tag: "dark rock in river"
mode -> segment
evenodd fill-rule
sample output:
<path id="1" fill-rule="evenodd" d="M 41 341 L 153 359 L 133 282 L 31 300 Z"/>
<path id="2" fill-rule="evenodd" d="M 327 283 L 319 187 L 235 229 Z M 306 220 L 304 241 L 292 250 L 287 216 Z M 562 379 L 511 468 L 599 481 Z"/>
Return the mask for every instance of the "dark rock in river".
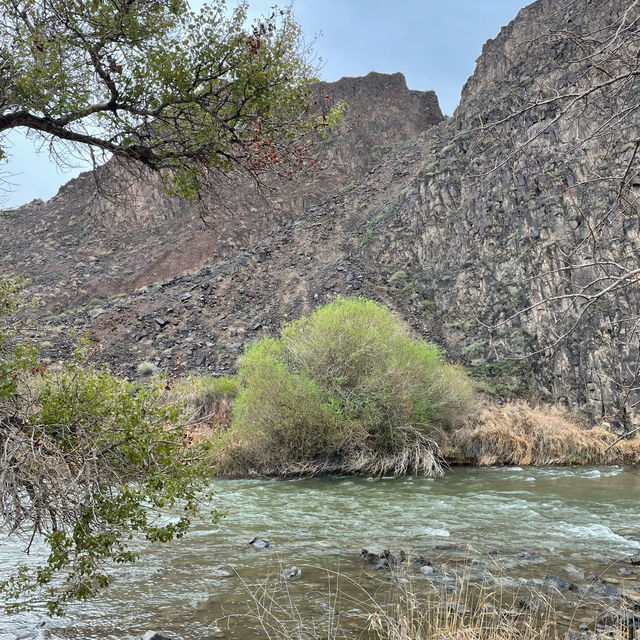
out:
<path id="1" fill-rule="evenodd" d="M 428 559 L 423 556 L 419 556 L 414 558 L 411 564 L 412 568 L 416 569 L 420 569 L 423 567 L 432 567 L 432 562 Z"/>
<path id="2" fill-rule="evenodd" d="M 169 638 L 151 630 L 146 632 L 142 638 L 142 640 L 170 640 Z"/>
<path id="3" fill-rule="evenodd" d="M 619 600 L 622 596 L 621 592 L 617 589 L 604 581 L 602 578 L 597 577 L 588 587 L 588 591 L 595 594 L 600 597 L 617 600 Z"/>
<path id="4" fill-rule="evenodd" d="M 375 545 L 372 545 L 362 548 L 360 555 L 363 560 L 367 563 L 374 564 L 384 557 L 385 551 L 382 546 Z"/>
<path id="5" fill-rule="evenodd" d="M 256 549 L 271 549 L 273 544 L 269 541 L 258 537 L 254 537 L 249 541 L 249 545 L 253 546 Z"/>
<path id="6" fill-rule="evenodd" d="M 289 581 L 297 579 L 301 575 L 302 571 L 300 568 L 295 565 L 285 570 L 281 574 L 284 579 Z"/>
<path id="7" fill-rule="evenodd" d="M 387 570 L 405 562 L 407 558 L 406 554 L 402 549 L 396 552 L 392 552 L 379 546 L 372 545 L 362 549 L 360 555 L 366 563 L 374 564 L 374 570 Z"/>
<path id="8" fill-rule="evenodd" d="M 393 553 L 389 551 L 385 550 L 384 557 L 379 560 L 375 565 L 374 570 L 389 570 L 398 565 L 406 561 L 406 553 L 401 550 L 397 552 Z"/>
<path id="9" fill-rule="evenodd" d="M 547 587 L 554 588 L 560 591 L 577 591 L 578 587 L 573 583 L 565 580 L 557 576 L 551 574 L 547 574 L 544 579 L 544 583 Z"/>
<path id="10" fill-rule="evenodd" d="M 544 610 L 547 606 L 547 603 L 543 600 L 533 597 L 528 596 L 524 596 L 519 599 L 519 604 L 522 609 L 530 612 L 534 613 L 540 610 Z"/>
<path id="11" fill-rule="evenodd" d="M 597 626 L 599 630 L 606 628 L 613 628 L 623 632 L 626 636 L 628 640 L 633 640 L 637 635 L 637 630 L 640 629 L 640 615 L 628 610 L 620 610 L 612 612 L 606 613 L 598 619 Z"/>

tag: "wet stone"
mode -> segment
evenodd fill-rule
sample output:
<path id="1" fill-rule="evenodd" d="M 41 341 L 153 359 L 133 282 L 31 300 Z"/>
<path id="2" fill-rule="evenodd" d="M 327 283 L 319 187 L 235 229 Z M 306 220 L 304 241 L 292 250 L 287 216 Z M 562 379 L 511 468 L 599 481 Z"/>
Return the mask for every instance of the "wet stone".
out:
<path id="1" fill-rule="evenodd" d="M 284 570 L 281 575 L 285 580 L 290 581 L 297 579 L 302 574 L 302 570 L 298 567 L 294 565 L 294 566 Z"/>
<path id="2" fill-rule="evenodd" d="M 415 569 L 420 569 L 424 567 L 432 567 L 432 562 L 428 559 L 423 556 L 418 556 L 412 560 L 411 566 Z"/>
<path id="3" fill-rule="evenodd" d="M 570 582 L 552 574 L 547 574 L 544 578 L 544 582 L 546 586 L 557 589 L 561 591 L 579 590 L 578 588 L 574 583 Z"/>
<path id="4" fill-rule="evenodd" d="M 548 604 L 545 601 L 534 597 L 524 596 L 519 599 L 519 604 L 522 609 L 531 612 L 536 612 L 540 610 L 544 610 Z"/>
<path id="5" fill-rule="evenodd" d="M 273 544 L 269 541 L 258 537 L 254 537 L 247 543 L 256 549 L 262 550 L 265 549 L 271 549 Z"/>

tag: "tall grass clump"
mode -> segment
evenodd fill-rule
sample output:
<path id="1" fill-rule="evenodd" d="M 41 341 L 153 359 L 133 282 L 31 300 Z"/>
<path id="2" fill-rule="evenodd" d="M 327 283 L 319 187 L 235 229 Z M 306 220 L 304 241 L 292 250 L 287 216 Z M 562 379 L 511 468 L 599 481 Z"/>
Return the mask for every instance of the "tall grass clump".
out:
<path id="1" fill-rule="evenodd" d="M 640 438 L 621 439 L 603 426 L 588 427 L 578 416 L 550 406 L 532 404 L 521 401 L 511 401 L 501 407 L 486 402 L 476 416 L 474 421 L 452 434 L 452 445 L 445 454 L 447 458 L 458 463 L 488 466 L 497 464 L 532 465 L 537 466 L 563 464 L 628 464 L 640 462 Z"/>
<path id="2" fill-rule="evenodd" d="M 439 472 L 437 443 L 443 430 L 463 420 L 469 413 L 473 394 L 471 382 L 461 368 L 446 363 L 437 347 L 412 338 L 404 324 L 382 305 L 364 298 L 338 298 L 333 302 L 285 326 L 279 338 L 266 338 L 251 346 L 240 360 L 238 372 L 240 391 L 233 408 L 233 422 L 226 459 L 221 462 L 221 472 L 244 474 L 288 475 L 298 473 L 361 472 L 372 473 Z"/>
<path id="3" fill-rule="evenodd" d="M 389 579 L 383 580 L 362 574 L 357 577 L 325 569 L 324 589 L 320 579 L 314 592 L 314 608 L 309 607 L 309 598 L 300 587 L 272 577 L 257 584 L 246 585 L 250 612 L 247 618 L 247 628 L 261 628 L 267 638 L 286 640 L 309 638 L 333 640 L 365 637 L 369 640 L 560 640 L 580 635 L 569 628 L 574 625 L 556 611 L 556 605 L 550 595 L 530 589 L 509 590 L 500 586 L 493 588 L 487 583 L 475 583 L 466 575 L 455 575 L 455 587 L 451 588 L 410 574 L 406 568 L 398 568 Z M 624 638 L 619 627 L 610 627 L 611 638 Z M 303 566 L 303 571 L 323 573 L 320 568 Z M 597 607 L 593 613 L 593 628 L 598 616 Z M 591 632 L 585 632 L 584 638 L 594 637 Z M 322 609 L 316 606 L 318 601 L 325 603 Z"/>
<path id="4" fill-rule="evenodd" d="M 231 376 L 219 376 L 203 375 L 201 376 L 192 376 L 177 382 L 172 390 L 174 396 L 186 404 L 187 410 L 191 413 L 189 423 L 200 423 L 208 421 L 220 411 L 221 406 L 228 408 L 238 394 L 238 383 L 236 378 Z"/>

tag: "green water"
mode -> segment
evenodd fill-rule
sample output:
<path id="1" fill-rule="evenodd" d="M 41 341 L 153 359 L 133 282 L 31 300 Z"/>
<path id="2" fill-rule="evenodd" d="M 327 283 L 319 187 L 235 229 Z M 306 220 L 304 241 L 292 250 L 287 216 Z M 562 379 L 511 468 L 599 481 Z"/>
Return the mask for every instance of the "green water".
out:
<path id="1" fill-rule="evenodd" d="M 453 469 L 443 479 L 384 479 L 348 478 L 282 481 L 216 481 L 219 504 L 229 515 L 216 525 L 201 524 L 181 542 L 144 549 L 139 565 L 117 569 L 115 583 L 98 599 L 72 608 L 67 618 L 51 621 L 48 638 L 124 639 L 138 637 L 151 628 L 177 639 L 190 640 L 223 637 L 243 639 L 265 637 L 255 616 L 246 616 L 247 609 L 258 607 L 266 584 L 265 606 L 283 606 L 280 617 L 300 615 L 317 626 L 320 638 L 339 613 L 354 630 L 365 622 L 368 595 L 376 592 L 382 599 L 399 580 L 424 581 L 429 579 L 419 572 L 395 575 L 363 565 L 358 552 L 371 543 L 405 551 L 411 556 L 423 555 L 446 569 L 465 569 L 471 579 L 484 580 L 490 574 L 493 585 L 541 584 L 547 572 L 586 584 L 591 574 L 605 577 L 619 588 L 640 588 L 640 573 L 619 579 L 620 563 L 640 548 L 640 470 L 609 467 L 594 469 L 521 469 L 515 468 Z M 0 639 L 13 638 L 42 617 L 38 614 L 0 619 Z M 19 557 L 19 547 L 13 543 L 0 546 L 0 563 L 9 568 Z M 278 575 L 293 564 L 303 570 L 296 582 L 284 582 Z M 273 549 L 259 552 L 247 543 L 255 535 L 272 541 Z"/>

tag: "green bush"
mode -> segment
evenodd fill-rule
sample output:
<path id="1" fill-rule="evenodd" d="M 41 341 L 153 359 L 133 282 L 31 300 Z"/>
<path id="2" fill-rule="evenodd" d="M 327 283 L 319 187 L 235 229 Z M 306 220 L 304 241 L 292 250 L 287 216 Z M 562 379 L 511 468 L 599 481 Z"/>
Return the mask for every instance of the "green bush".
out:
<path id="1" fill-rule="evenodd" d="M 0 591 L 6 611 L 16 611 L 47 606 L 50 614 L 61 614 L 70 600 L 89 598 L 111 581 L 113 565 L 137 560 L 133 536 L 143 537 L 152 542 L 168 541 L 183 536 L 203 501 L 211 497 L 209 482 L 211 471 L 207 461 L 207 443 L 185 447 L 189 435 L 184 428 L 185 411 L 182 403 L 169 401 L 167 380 L 158 376 L 138 385 L 111 374 L 106 367 L 98 368 L 87 362 L 91 344 L 81 339 L 73 360 L 61 368 L 49 369 L 39 362 L 36 345 L 26 338 L 18 316 L 26 310 L 21 281 L 0 276 L 0 470 L 0 528 L 5 536 L 34 532 L 26 552 L 35 537 L 41 537 L 50 549 L 44 564 L 19 567 L 11 576 L 0 578 Z M 166 509 L 173 509 L 173 518 L 162 517 Z"/>
<path id="2" fill-rule="evenodd" d="M 177 384 L 173 389 L 173 396 L 179 398 L 186 403 L 187 407 L 193 418 L 198 419 L 205 418 L 223 402 L 231 405 L 238 392 L 238 383 L 237 378 L 230 376 L 220 376 L 205 375 L 201 376 L 191 376 Z"/>
<path id="3" fill-rule="evenodd" d="M 18 317 L 19 312 L 27 307 L 24 300 L 23 288 L 27 283 L 17 278 L 0 277 L 0 420 L 17 409 L 15 395 L 21 375 L 30 368 L 37 366 L 37 350 L 34 344 L 21 335 Z"/>
<path id="4" fill-rule="evenodd" d="M 286 326 L 278 339 L 266 338 L 250 347 L 239 363 L 240 392 L 233 409 L 233 431 L 240 445 L 255 451 L 255 468 L 281 467 L 283 463 L 337 460 L 351 460 L 365 452 L 385 456 L 397 454 L 418 442 L 436 439 L 443 428 L 460 420 L 467 415 L 472 397 L 472 385 L 462 370 L 443 361 L 440 351 L 432 345 L 412 339 L 403 323 L 381 304 L 363 298 L 339 299 Z"/>
<path id="5" fill-rule="evenodd" d="M 327 455 L 341 445 L 340 412 L 328 393 L 305 371 L 294 373 L 282 360 L 283 342 L 269 338 L 265 338 L 249 348 L 241 361 L 239 373 L 243 389 L 236 400 L 233 409 L 233 426 L 251 441 L 257 444 L 264 455 L 275 454 L 284 460 L 313 458 L 316 454 Z"/>

